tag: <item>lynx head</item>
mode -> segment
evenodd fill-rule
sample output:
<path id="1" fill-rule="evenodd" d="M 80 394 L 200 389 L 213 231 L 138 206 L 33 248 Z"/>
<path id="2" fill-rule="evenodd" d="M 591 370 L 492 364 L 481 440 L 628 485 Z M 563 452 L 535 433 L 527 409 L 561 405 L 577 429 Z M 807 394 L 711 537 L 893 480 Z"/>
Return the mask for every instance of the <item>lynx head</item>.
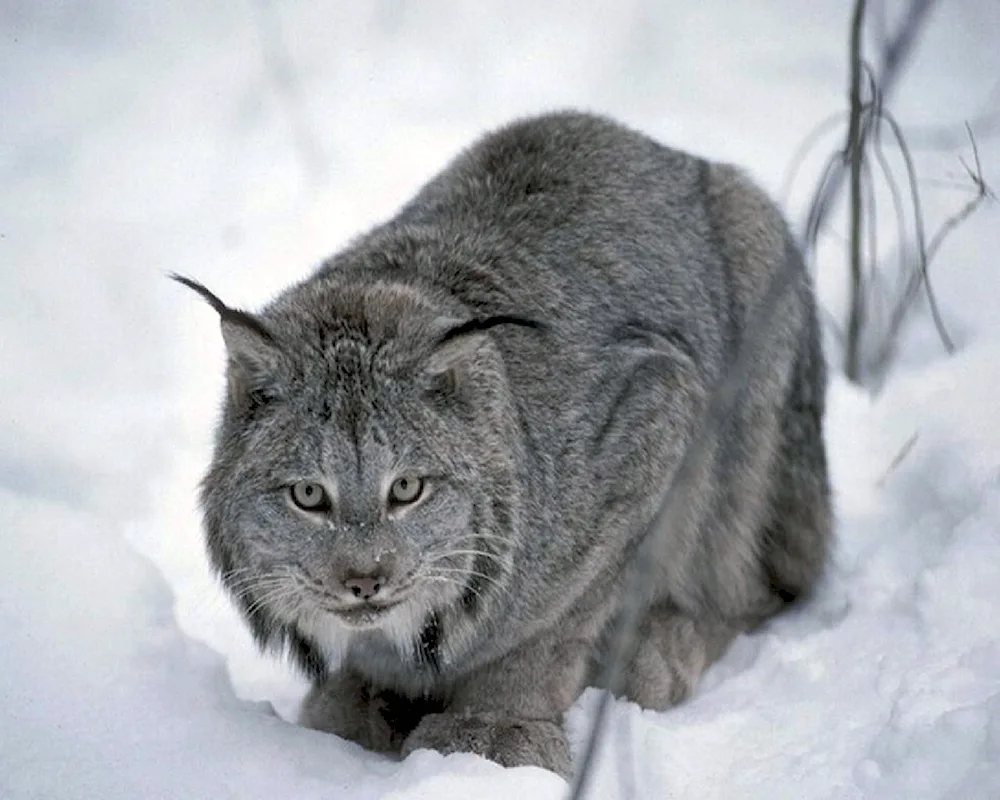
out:
<path id="1" fill-rule="evenodd" d="M 258 316 L 232 309 L 195 281 L 173 276 L 203 296 L 219 312 L 228 358 L 228 386 L 212 464 L 201 487 L 208 548 L 213 564 L 263 647 L 290 648 L 305 668 L 317 669 L 315 647 L 326 650 L 328 659 L 358 636 L 384 635 L 405 658 L 440 657 L 426 652 L 428 631 L 449 616 L 472 628 L 476 616 L 502 602 L 518 537 L 517 433 L 502 358 L 490 334 L 497 324 L 532 324 L 508 317 L 474 319 L 444 298 L 395 280 L 346 285 L 329 279 L 306 283 L 288 291 Z"/>

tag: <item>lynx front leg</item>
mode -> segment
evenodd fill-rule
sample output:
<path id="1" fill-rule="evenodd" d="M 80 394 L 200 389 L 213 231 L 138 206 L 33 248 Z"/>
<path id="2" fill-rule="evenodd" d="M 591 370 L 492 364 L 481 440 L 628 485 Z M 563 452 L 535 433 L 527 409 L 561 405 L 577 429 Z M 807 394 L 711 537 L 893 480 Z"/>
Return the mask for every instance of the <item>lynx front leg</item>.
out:
<path id="1" fill-rule="evenodd" d="M 568 742 L 560 719 L 530 719 L 515 717 L 501 711 L 466 711 L 427 715 L 404 743 L 402 750 L 404 757 L 415 750 L 427 748 L 446 754 L 454 752 L 468 752 L 475 753 L 507 767 L 530 765 L 544 767 L 568 779 L 571 765 Z"/>
<path id="2" fill-rule="evenodd" d="M 423 715 L 440 707 L 426 700 L 413 700 L 387 690 L 380 690 L 355 673 L 340 671 L 315 684 L 304 699 L 300 712 L 300 725 L 331 733 L 356 742 L 370 750 L 380 752 L 399 752 L 406 737 L 417 725 Z"/>
<path id="3" fill-rule="evenodd" d="M 562 726 L 563 715 L 584 688 L 590 645 L 582 641 L 558 641 L 551 635 L 525 645 L 497 662 L 481 669 L 465 680 L 444 712 L 425 716 L 406 740 L 402 749 L 404 755 L 421 748 L 435 749 L 443 753 L 474 752 L 505 766 L 536 765 L 567 777 L 571 774 L 571 762 L 568 741 Z"/>
<path id="4" fill-rule="evenodd" d="M 639 632 L 639 648 L 626 674 L 625 695 L 644 708 L 663 710 L 684 700 L 691 695 L 705 669 L 722 654 L 740 630 L 719 622 L 699 622 L 667 605 L 660 605 L 653 608 Z"/>

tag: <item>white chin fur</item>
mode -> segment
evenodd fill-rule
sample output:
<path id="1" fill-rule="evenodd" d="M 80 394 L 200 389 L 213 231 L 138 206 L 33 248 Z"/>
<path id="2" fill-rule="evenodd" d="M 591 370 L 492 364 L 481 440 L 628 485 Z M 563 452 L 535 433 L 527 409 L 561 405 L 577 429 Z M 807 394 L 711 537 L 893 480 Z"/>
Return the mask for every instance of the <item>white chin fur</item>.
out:
<path id="1" fill-rule="evenodd" d="M 415 602 L 404 602 L 388 611 L 371 627 L 360 627 L 349 624 L 335 614 L 328 612 L 321 612 L 303 615 L 298 622 L 298 629 L 320 648 L 330 669 L 335 670 L 343 663 L 356 637 L 384 636 L 405 661 L 413 658 L 416 640 L 428 611 Z"/>

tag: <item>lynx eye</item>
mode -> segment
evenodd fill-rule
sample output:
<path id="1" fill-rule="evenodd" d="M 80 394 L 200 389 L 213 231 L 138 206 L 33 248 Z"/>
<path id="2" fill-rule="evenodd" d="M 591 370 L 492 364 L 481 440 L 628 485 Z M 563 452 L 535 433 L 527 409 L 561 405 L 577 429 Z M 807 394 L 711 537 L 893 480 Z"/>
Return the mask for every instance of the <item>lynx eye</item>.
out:
<path id="1" fill-rule="evenodd" d="M 404 505 L 413 503 L 420 497 L 424 489 L 424 482 L 422 478 L 411 475 L 404 475 L 395 479 L 390 487 L 389 496 L 391 503 L 398 505 Z"/>
<path id="2" fill-rule="evenodd" d="M 311 511 L 317 511 L 324 510 L 330 507 L 330 500 L 324 488 L 315 481 L 304 480 L 297 482 L 290 487 L 290 495 L 295 505 L 304 510 Z"/>

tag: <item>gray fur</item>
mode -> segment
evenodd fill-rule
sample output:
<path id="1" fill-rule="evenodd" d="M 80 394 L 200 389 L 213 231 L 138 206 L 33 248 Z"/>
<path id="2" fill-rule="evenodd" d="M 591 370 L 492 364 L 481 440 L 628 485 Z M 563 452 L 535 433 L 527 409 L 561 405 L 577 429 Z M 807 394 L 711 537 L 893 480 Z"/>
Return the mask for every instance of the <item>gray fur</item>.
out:
<path id="1" fill-rule="evenodd" d="M 625 592 L 625 568 L 704 412 L 708 392 L 734 357 L 750 315 L 776 269 L 799 255 L 774 204 L 736 169 L 693 158 L 596 116 L 566 112 L 517 122 L 483 138 L 423 188 L 395 218 L 371 231 L 255 315 L 235 311 L 192 282 L 220 312 L 229 359 L 229 390 L 202 496 L 210 556 L 262 646 L 288 651 L 316 682 L 302 710 L 302 722 L 384 751 L 474 751 L 507 765 L 537 764 L 567 775 L 571 766 L 561 717 L 601 666 L 610 622 Z M 769 342 L 679 524 L 657 556 L 658 591 L 625 685 L 627 696 L 650 708 L 665 708 L 690 694 L 701 672 L 734 637 L 809 591 L 826 561 L 831 526 L 822 429 L 825 375 L 809 278 L 799 262 L 794 285 L 772 321 Z M 430 491 L 413 506 L 388 506 L 387 486 L 402 473 L 428 476 Z M 306 479 L 323 487 L 333 502 L 319 512 L 299 510 L 289 499 L 289 485 Z M 400 603 L 377 617 L 350 588 L 379 586 L 373 602 Z"/>

